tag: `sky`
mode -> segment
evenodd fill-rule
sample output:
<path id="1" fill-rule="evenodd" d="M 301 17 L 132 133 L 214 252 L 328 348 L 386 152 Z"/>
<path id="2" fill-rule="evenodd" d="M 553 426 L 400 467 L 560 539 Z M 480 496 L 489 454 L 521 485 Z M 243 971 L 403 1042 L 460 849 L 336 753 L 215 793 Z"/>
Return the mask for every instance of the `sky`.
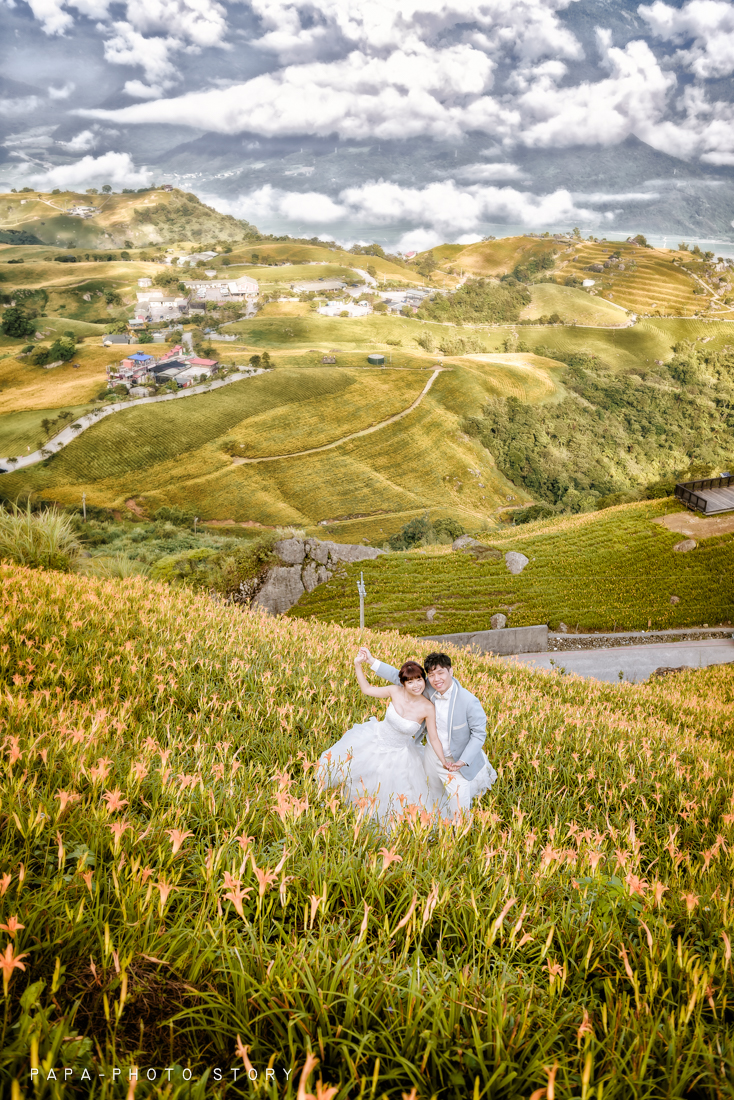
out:
<path id="1" fill-rule="evenodd" d="M 488 224 L 507 223 L 536 228 L 579 221 L 607 224 L 654 204 L 660 183 L 641 178 L 625 188 L 621 167 L 610 187 L 574 188 L 573 180 L 543 179 L 543 164 L 565 150 L 587 154 L 589 164 L 634 138 L 713 185 L 732 179 L 734 166 L 734 4 L 721 0 L 642 4 L 605 0 L 302 0 L 126 0 L 0 0 L 3 81 L 0 85 L 1 178 L 15 186 L 78 188 L 109 182 L 116 189 L 189 176 L 188 186 L 220 208 L 253 221 L 261 227 L 357 237 L 361 226 L 379 226 L 404 244 L 476 238 Z M 323 171 L 332 143 L 335 150 L 363 152 L 358 170 Z M 209 156 L 189 153 L 195 171 L 186 174 L 175 151 L 206 136 Z"/>

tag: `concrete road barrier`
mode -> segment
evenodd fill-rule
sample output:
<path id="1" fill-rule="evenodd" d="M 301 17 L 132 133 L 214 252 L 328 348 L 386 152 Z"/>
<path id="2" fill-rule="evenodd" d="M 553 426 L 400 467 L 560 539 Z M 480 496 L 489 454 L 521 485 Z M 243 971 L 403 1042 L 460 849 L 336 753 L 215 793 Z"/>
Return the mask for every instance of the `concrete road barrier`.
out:
<path id="1" fill-rule="evenodd" d="M 539 653 L 547 651 L 548 628 L 546 624 L 523 627 L 517 627 L 462 633 L 428 636 L 422 637 L 420 641 L 432 641 L 451 644 L 461 647 L 470 648 L 478 652 L 503 656 L 524 653 Z"/>

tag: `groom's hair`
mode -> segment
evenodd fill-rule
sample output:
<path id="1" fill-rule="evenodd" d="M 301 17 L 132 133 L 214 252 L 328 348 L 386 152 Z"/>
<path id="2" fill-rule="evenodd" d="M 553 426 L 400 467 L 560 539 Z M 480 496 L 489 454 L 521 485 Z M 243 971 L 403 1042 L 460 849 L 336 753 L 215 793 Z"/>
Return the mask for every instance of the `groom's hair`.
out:
<path id="1" fill-rule="evenodd" d="M 449 656 L 441 652 L 435 652 L 428 655 L 425 659 L 424 665 L 426 673 L 430 674 L 435 668 L 440 667 L 449 669 L 453 667 Z"/>
<path id="2" fill-rule="evenodd" d="M 402 684 L 415 679 L 421 679 L 425 681 L 426 677 L 423 667 L 415 661 L 409 660 L 403 664 L 399 671 L 399 679 Z"/>

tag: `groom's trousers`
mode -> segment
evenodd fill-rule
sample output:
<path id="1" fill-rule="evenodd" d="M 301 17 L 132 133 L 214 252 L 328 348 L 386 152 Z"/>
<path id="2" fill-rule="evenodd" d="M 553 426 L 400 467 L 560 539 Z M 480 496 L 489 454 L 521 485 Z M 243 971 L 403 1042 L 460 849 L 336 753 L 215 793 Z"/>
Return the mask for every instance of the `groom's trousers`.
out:
<path id="1" fill-rule="evenodd" d="M 430 743 L 426 743 L 424 753 L 424 764 L 429 787 L 434 800 L 439 803 L 441 812 L 453 814 L 458 811 L 469 811 L 471 807 L 471 801 L 470 782 L 462 777 L 460 772 L 451 772 L 444 768 Z M 453 762 L 452 755 L 445 753 L 445 757 L 449 763 Z"/>

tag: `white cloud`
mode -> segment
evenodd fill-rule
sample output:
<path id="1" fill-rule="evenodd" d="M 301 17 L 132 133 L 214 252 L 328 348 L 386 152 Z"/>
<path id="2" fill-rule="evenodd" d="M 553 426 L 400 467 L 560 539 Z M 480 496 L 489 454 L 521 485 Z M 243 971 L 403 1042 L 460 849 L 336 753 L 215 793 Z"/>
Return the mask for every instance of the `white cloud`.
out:
<path id="1" fill-rule="evenodd" d="M 42 102 L 39 97 L 31 95 L 31 96 L 12 98 L 0 98 L 0 116 L 8 117 L 25 116 L 33 112 L 39 108 Z"/>
<path id="2" fill-rule="evenodd" d="M 52 100 L 62 100 L 68 98 L 75 88 L 75 84 L 70 81 L 58 88 L 52 85 L 48 88 L 49 95 Z"/>
<path id="3" fill-rule="evenodd" d="M 96 135 L 92 129 L 88 129 L 82 131 L 76 135 L 68 142 L 59 142 L 69 153 L 77 153 L 86 152 L 94 147 L 96 143 Z"/>
<path id="4" fill-rule="evenodd" d="M 473 164 L 464 166 L 455 174 L 462 179 L 478 181 L 489 180 L 516 180 L 522 177 L 524 173 L 520 166 L 510 163 L 492 163 L 488 164 Z"/>
<path id="5" fill-rule="evenodd" d="M 96 158 L 90 155 L 85 156 L 75 163 L 52 168 L 45 172 L 34 174 L 28 177 L 30 183 L 41 189 L 47 190 L 57 187 L 64 189 L 74 189 L 108 183 L 114 187 L 131 186 L 139 187 L 148 185 L 151 179 L 150 172 L 145 168 L 137 169 L 128 153 L 108 152 Z"/>
<path id="6" fill-rule="evenodd" d="M 690 0 L 678 9 L 658 0 L 651 6 L 639 6 L 638 12 L 646 21 L 655 37 L 680 45 L 690 44 L 689 48 L 679 50 L 674 58 L 701 79 L 718 78 L 734 73 L 734 5 L 723 0 Z"/>
<path id="7" fill-rule="evenodd" d="M 395 231 L 407 227 L 401 240 L 404 248 L 413 248 L 420 235 L 420 249 L 442 241 L 469 238 L 473 241 L 482 224 L 497 222 L 521 224 L 535 228 L 580 220 L 596 222 L 601 217 L 591 209 L 579 205 L 567 190 L 558 190 L 542 197 L 513 188 L 481 185 L 458 186 L 454 180 L 413 188 L 382 180 L 372 180 L 358 187 L 345 188 L 335 200 L 319 192 L 293 193 L 267 185 L 234 201 L 207 197 L 206 201 L 217 208 L 247 219 L 263 227 L 284 221 L 292 223 L 292 229 L 309 227 L 316 231 L 339 222 Z"/>
<path id="8" fill-rule="evenodd" d="M 137 79 L 126 81 L 123 88 L 124 92 L 132 97 L 142 99 L 154 99 L 158 98 L 164 94 L 164 86 L 157 84 L 146 85 L 143 81 Z"/>
<path id="9" fill-rule="evenodd" d="M 164 87 L 171 86 L 171 77 L 175 77 L 176 71 L 169 55 L 179 44 L 175 39 L 158 37 L 146 38 L 127 22 L 116 22 L 114 26 L 115 34 L 104 43 L 105 60 L 113 64 L 136 66 L 142 66 L 147 79 Z"/>

